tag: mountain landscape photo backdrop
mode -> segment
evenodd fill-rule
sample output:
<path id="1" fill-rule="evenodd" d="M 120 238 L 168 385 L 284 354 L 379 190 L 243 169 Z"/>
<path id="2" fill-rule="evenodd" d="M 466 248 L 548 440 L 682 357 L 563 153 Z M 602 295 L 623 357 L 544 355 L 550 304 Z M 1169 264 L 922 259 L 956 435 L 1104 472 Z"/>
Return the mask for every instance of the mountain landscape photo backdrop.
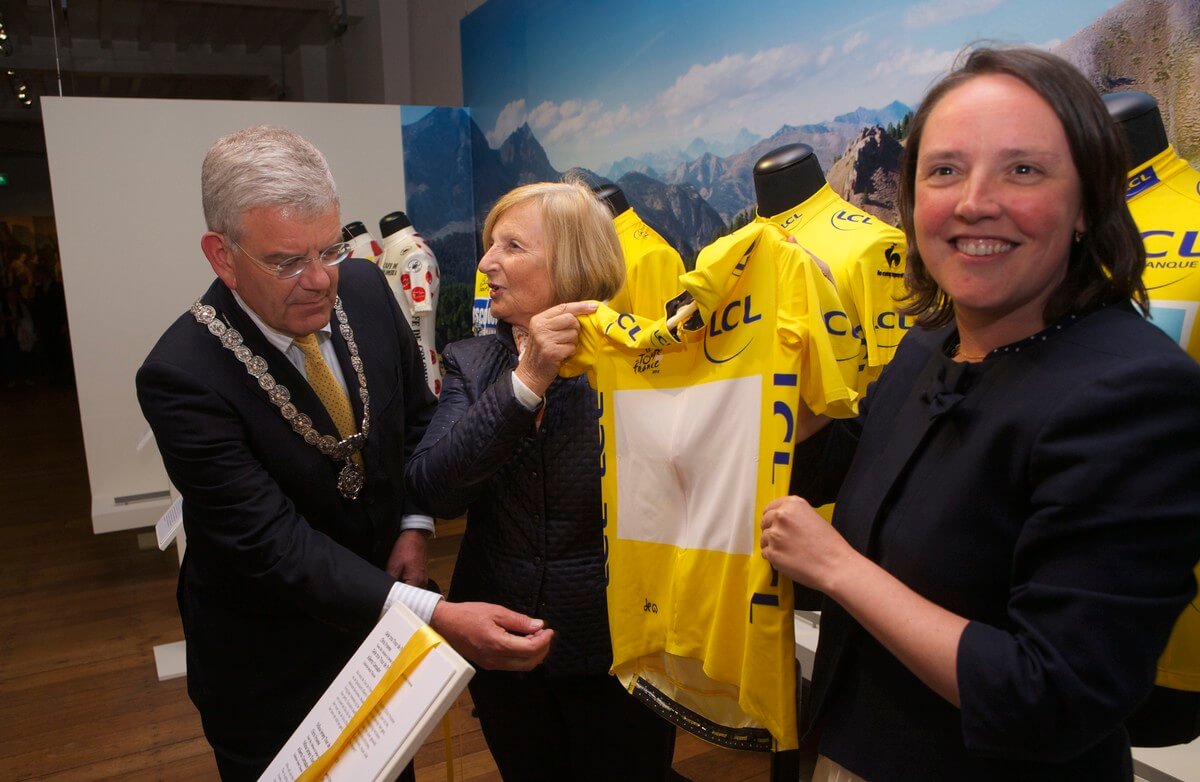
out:
<path id="1" fill-rule="evenodd" d="M 450 340 L 469 333 L 470 293 L 483 218 L 498 197 L 519 184 L 578 176 L 591 184 L 616 183 L 642 218 L 664 236 L 690 265 L 701 248 L 754 216 L 753 165 L 767 152 L 795 142 L 811 145 L 831 186 L 850 203 L 894 223 L 899 164 L 910 115 L 931 83 L 948 70 L 964 46 L 977 41 L 1024 43 L 1056 52 L 1076 64 L 1103 92 L 1136 89 L 1156 96 L 1173 146 L 1195 165 L 1200 157 L 1200 0 L 1066 0 L 1049 8 L 1032 0 L 940 0 L 879 3 L 852 17 L 833 5 L 753 1 L 736 7 L 714 0 L 652 4 L 609 2 L 600 9 L 579 0 L 491 0 L 463 20 L 464 91 L 469 109 L 436 108 L 403 125 L 408 215 L 437 252 L 443 275 L 438 334 Z"/>

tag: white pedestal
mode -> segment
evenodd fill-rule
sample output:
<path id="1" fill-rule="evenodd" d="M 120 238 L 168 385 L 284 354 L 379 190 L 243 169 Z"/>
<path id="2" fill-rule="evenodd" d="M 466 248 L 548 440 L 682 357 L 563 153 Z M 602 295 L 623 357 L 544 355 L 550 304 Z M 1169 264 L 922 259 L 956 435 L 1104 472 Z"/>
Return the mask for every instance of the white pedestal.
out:
<path id="1" fill-rule="evenodd" d="M 1188 744 L 1162 748 L 1133 748 L 1135 778 L 1151 782 L 1200 782 L 1200 738 Z"/>
<path id="2" fill-rule="evenodd" d="M 182 525 L 181 501 L 172 487 L 172 494 L 176 496 L 174 501 L 158 521 L 154 534 L 146 533 L 152 540 L 156 540 L 158 548 L 165 551 L 173 541 L 177 549 L 178 560 L 181 564 L 186 548 L 186 538 Z M 158 680 L 163 681 L 186 676 L 186 664 L 185 641 L 178 641 L 153 647 Z M 143 536 L 139 535 L 139 545 Z"/>
<path id="3" fill-rule="evenodd" d="M 820 612 L 797 610 L 794 617 L 795 643 L 795 652 L 796 658 L 800 665 L 803 679 L 811 682 L 819 631 Z"/>
<path id="4" fill-rule="evenodd" d="M 153 647 L 157 675 L 159 682 L 186 676 L 185 641 L 178 641 Z"/>

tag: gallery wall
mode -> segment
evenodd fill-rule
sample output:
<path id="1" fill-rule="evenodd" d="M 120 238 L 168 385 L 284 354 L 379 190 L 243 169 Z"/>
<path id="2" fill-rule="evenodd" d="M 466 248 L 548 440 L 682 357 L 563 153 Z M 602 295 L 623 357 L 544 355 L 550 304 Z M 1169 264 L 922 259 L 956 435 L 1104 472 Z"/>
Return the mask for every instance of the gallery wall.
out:
<path id="1" fill-rule="evenodd" d="M 205 228 L 200 199 L 200 164 L 209 146 L 220 135 L 253 124 L 270 124 L 291 128 L 312 140 L 326 155 L 339 188 L 344 220 L 360 219 L 370 224 L 388 211 L 406 208 L 400 107 L 370 105 L 46 98 L 43 107 L 48 154 L 90 486 L 94 529 L 99 532 L 153 525 L 168 503 L 167 499 L 117 500 L 166 492 L 170 486 L 135 397 L 134 374 L 160 334 L 204 292 L 214 276 L 198 245 Z"/>

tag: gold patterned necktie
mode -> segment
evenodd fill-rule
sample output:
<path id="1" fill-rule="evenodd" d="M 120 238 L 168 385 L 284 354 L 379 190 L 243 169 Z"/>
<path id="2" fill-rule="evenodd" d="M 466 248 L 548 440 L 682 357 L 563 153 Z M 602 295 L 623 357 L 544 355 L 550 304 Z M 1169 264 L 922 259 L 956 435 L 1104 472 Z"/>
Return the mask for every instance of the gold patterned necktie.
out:
<path id="1" fill-rule="evenodd" d="M 347 395 L 330 370 L 321 353 L 316 333 L 301 337 L 295 338 L 293 343 L 304 353 L 307 381 L 317 395 L 329 414 L 343 440 L 355 434 L 357 430 L 352 409 Z M 356 452 L 352 457 L 356 465 L 363 466 L 361 454 Z"/>

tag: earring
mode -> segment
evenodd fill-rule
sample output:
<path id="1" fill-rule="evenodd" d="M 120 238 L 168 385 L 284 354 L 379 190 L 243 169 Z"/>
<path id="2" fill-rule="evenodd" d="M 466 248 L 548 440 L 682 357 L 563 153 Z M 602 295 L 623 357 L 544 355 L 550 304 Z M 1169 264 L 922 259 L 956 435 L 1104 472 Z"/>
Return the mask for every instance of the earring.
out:
<path id="1" fill-rule="evenodd" d="M 1073 239 L 1075 244 L 1079 244 L 1082 240 L 1084 235 L 1081 231 L 1075 231 Z"/>

